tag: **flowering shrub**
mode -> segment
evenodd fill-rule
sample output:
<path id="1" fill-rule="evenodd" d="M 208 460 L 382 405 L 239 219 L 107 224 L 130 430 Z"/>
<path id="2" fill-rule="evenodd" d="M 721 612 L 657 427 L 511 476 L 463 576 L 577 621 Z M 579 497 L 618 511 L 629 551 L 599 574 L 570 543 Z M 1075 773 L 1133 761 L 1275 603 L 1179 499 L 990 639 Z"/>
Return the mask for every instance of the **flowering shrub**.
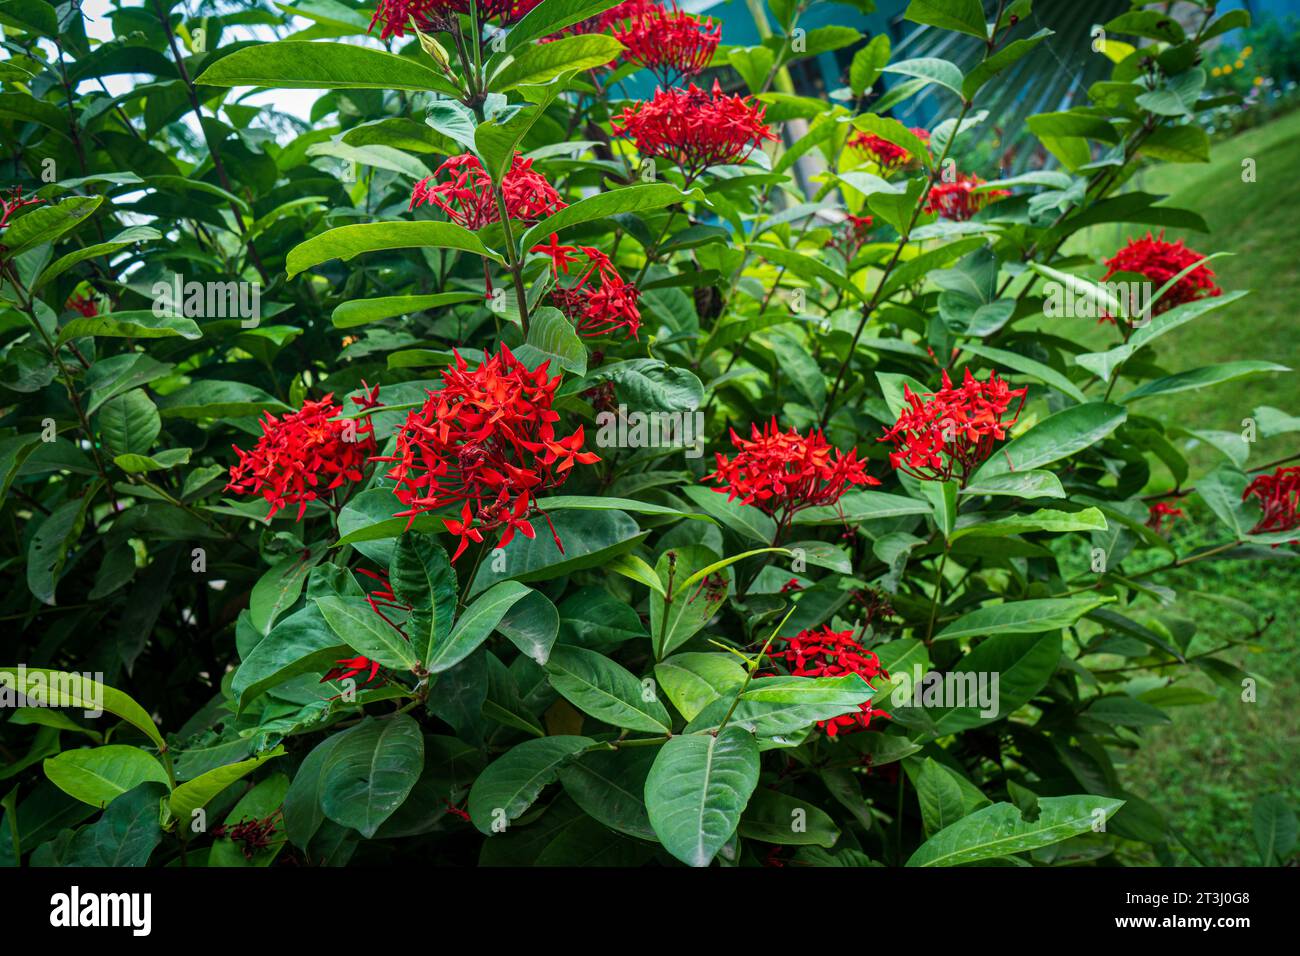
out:
<path id="1" fill-rule="evenodd" d="M 1256 461 L 1250 441 L 1300 429 L 1286 410 L 1252 408 L 1230 383 L 1282 371 L 1243 333 L 1217 364 L 1189 369 L 1163 336 L 1242 297 L 1217 286 L 1205 256 L 1151 228 L 1201 230 L 1201 217 L 1140 190 L 1138 168 L 1206 158 L 1198 48 L 1244 19 L 1200 4 L 1190 27 L 1143 9 L 1111 21 L 1113 72 L 1072 106 L 1029 117 L 1043 162 L 1014 177 L 972 159 L 1000 122 L 979 105 L 1046 36 L 1024 3 L 910 3 L 907 18 L 982 51 L 972 70 L 935 58 L 890 64 L 889 40 L 842 26 L 799 27 L 812 3 L 772 5 L 772 36 L 754 48 L 720 45 L 722 23 L 649 0 L 381 0 L 373 9 L 327 4 L 305 34 L 286 12 L 188 17 L 122 5 L 113 44 L 86 39 L 77 9 L 28 3 L 5 5 L 0 296 L 7 633 L 0 738 L 7 763 L 0 860 L 47 865 L 339 865 L 355 863 L 944 865 L 1126 862 L 1166 849 L 1179 823 L 1132 792 L 1125 766 L 1145 727 L 1204 696 L 1184 682 L 1193 671 L 1237 689 L 1246 678 L 1194 624 L 1197 598 L 1166 583 L 1212 560 L 1289 559 L 1300 532 L 1300 467 Z M 847 56 L 846 86 L 818 99 L 792 92 L 790 64 L 837 49 Z M 1179 421 L 1150 398 L 1224 387 L 1224 421 Z M 1191 551 L 1174 523 L 1192 503 L 1214 514 L 1219 542 Z M 1130 240 L 1107 259 L 1085 251 L 1080 230 L 1118 223 Z M 232 90 L 312 90 L 304 117 Z M 890 116 L 925 93 L 947 118 L 912 127 Z M 152 79 L 110 96 L 95 82 L 127 63 Z M 1223 461 L 1195 475 L 1183 453 L 1194 439 Z M 1155 285 L 1147 311 L 1112 289 L 1129 280 Z M 1048 314 L 1057 293 L 1083 311 Z"/>

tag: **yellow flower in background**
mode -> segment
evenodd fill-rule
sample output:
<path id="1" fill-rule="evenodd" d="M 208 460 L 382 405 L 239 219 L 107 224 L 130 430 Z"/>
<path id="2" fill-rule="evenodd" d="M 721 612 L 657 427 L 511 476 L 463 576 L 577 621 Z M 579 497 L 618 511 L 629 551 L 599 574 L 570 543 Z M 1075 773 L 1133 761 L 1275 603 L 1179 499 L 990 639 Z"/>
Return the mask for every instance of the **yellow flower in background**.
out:
<path id="1" fill-rule="evenodd" d="M 1254 85 L 1258 86 L 1263 84 L 1264 80 L 1262 76 L 1256 76 L 1253 81 Z"/>
<path id="2" fill-rule="evenodd" d="M 1222 68 L 1222 74 L 1227 75 L 1231 73 L 1234 68 L 1230 65 L 1224 65 Z"/>
<path id="3" fill-rule="evenodd" d="M 1220 67 L 1216 66 L 1211 69 L 1211 75 L 1216 77 L 1221 75 L 1222 71 Z"/>
<path id="4" fill-rule="evenodd" d="M 1238 59 L 1235 64 L 1235 68 L 1239 70 L 1244 68 L 1244 60 Z"/>
<path id="5" fill-rule="evenodd" d="M 1253 47 L 1248 45 L 1242 49 L 1241 53 L 1241 57 L 1244 58 L 1250 56 L 1253 51 Z"/>

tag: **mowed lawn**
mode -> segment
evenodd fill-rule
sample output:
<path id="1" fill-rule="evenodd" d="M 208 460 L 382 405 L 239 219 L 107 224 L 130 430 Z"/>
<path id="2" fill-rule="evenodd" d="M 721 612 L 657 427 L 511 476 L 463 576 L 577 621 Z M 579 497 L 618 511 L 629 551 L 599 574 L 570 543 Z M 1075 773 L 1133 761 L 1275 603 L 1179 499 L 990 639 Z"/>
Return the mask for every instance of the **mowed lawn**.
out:
<path id="1" fill-rule="evenodd" d="M 1279 792 L 1300 812 L 1300 787 L 1296 773 L 1300 749 L 1299 682 L 1293 662 L 1300 648 L 1300 561 L 1284 559 L 1264 562 L 1216 561 L 1187 568 L 1161 580 L 1179 593 L 1169 612 L 1199 623 L 1192 654 L 1242 641 L 1221 655 L 1259 680 L 1254 703 L 1189 668 L 1182 679 L 1217 696 L 1216 704 L 1171 709 L 1172 723 L 1144 731 L 1144 744 L 1120 771 L 1127 786 L 1165 812 L 1186 847 L 1174 841 L 1173 858 L 1184 864 L 1258 865 L 1250 813 L 1257 798 Z M 1144 400 L 1133 410 L 1193 429 L 1238 431 L 1256 407 L 1270 405 L 1300 416 L 1300 178 L 1295 173 L 1300 155 L 1300 111 L 1213 146 L 1211 163 L 1156 166 L 1136 176 L 1131 187 L 1171 197 L 1165 203 L 1200 212 L 1212 230 L 1207 234 L 1167 230 L 1166 239 L 1183 238 L 1195 251 L 1234 253 L 1211 264 L 1224 290 L 1250 289 L 1252 294 L 1164 336 L 1156 345 L 1161 365 L 1172 373 L 1247 358 L 1276 362 L 1299 371 L 1259 375 L 1208 388 Z M 1173 536 L 1180 554 L 1229 539 L 1199 499 L 1189 498 L 1190 520 L 1179 524 Z M 1109 225 L 1088 229 L 1068 251 L 1106 257 L 1143 228 Z M 1247 469 L 1300 451 L 1300 432 L 1259 441 L 1251 448 Z M 1070 333 L 1056 320 L 1052 329 L 1103 348 L 1118 341 L 1114 329 L 1074 318 Z M 1234 598 L 1252 605 L 1268 623 L 1257 637 L 1253 624 L 1191 591 Z M 1225 460 L 1212 448 L 1178 442 L 1191 463 L 1190 483 Z M 1167 472 L 1154 469 L 1150 491 L 1165 491 L 1173 482 Z M 1254 160 L 1255 182 L 1242 181 L 1243 161 Z"/>

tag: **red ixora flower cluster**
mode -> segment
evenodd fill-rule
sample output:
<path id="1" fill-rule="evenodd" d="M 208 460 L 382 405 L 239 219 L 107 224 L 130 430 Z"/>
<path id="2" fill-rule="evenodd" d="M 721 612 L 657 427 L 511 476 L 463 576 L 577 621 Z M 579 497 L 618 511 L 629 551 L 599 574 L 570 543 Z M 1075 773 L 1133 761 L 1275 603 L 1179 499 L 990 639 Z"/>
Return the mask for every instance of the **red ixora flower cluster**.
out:
<path id="1" fill-rule="evenodd" d="M 377 23 L 382 23 L 381 38 L 386 40 L 392 36 L 403 37 L 411 19 L 421 31 L 449 29 L 453 18 L 458 14 L 470 14 L 470 0 L 379 0 L 369 28 L 371 31 Z M 516 22 L 538 5 L 541 0 L 476 0 L 480 23 L 496 18 L 505 24 Z"/>
<path id="2" fill-rule="evenodd" d="M 1146 525 L 1158 533 L 1162 530 L 1162 525 L 1165 520 L 1173 521 L 1185 516 L 1182 509 L 1164 502 L 1157 502 L 1149 506 L 1149 513 Z"/>
<path id="3" fill-rule="evenodd" d="M 10 216 L 19 209 L 25 206 L 37 204 L 44 200 L 36 197 L 23 198 L 21 185 L 10 188 L 9 197 L 0 196 L 0 229 L 5 228 L 9 223 Z"/>
<path id="4" fill-rule="evenodd" d="M 227 837 L 235 843 L 242 844 L 241 851 L 246 859 L 252 860 L 257 852 L 270 846 L 276 830 L 276 823 L 284 818 L 282 808 L 263 819 L 242 819 L 234 825 L 223 824 L 212 828 L 209 834 L 215 839 Z"/>
<path id="5" fill-rule="evenodd" d="M 995 442 L 1005 439 L 1008 429 L 1017 422 L 1028 388 L 1012 389 L 992 371 L 987 382 L 980 382 L 966 369 L 962 385 L 954 388 L 946 370 L 942 374 L 942 387 L 938 392 L 917 395 L 904 385 L 904 398 L 909 406 L 879 440 L 892 442 L 896 450 L 889 455 L 892 467 L 922 480 L 948 481 L 957 473 L 963 484 L 980 464 L 990 456 Z M 1003 418 L 1017 398 L 1016 410 L 1009 418 Z"/>
<path id="6" fill-rule="evenodd" d="M 529 518 L 537 492 L 563 484 L 575 463 L 590 464 L 600 460 L 595 454 L 581 451 L 585 439 L 581 425 L 571 436 L 555 438 L 555 425 L 560 416 L 551 407 L 561 376 L 548 377 L 548 361 L 531 371 L 503 344 L 497 355 L 486 354 L 482 363 L 471 369 L 457 351 L 454 364 L 443 371 L 443 389 L 431 393 L 421 408 L 412 410 L 397 434 L 394 455 L 373 460 L 394 463 L 387 476 L 396 480 L 395 495 L 407 508 L 395 516 L 409 517 L 461 504 L 461 519 L 442 518 L 446 529 L 460 539 L 452 561 L 461 555 L 470 541 L 483 542 L 482 532 L 505 526 L 497 547 L 506 547 L 517 531 L 529 539 L 535 536 Z M 557 548 L 564 549 L 552 525 Z"/>
<path id="7" fill-rule="evenodd" d="M 85 296 L 78 294 L 71 295 L 65 304 L 66 309 L 75 311 L 86 317 L 94 317 L 98 315 L 98 308 L 96 300 L 92 297 Z"/>
<path id="8" fill-rule="evenodd" d="M 1262 516 L 1250 533 L 1255 534 L 1292 531 L 1300 527 L 1300 466 L 1280 467 L 1271 475 L 1259 475 L 1248 484 L 1243 493 L 1243 502 L 1254 496 L 1262 507 Z"/>
<path id="9" fill-rule="evenodd" d="M 818 631 L 801 630 L 795 637 L 781 638 L 785 646 L 783 650 L 769 652 L 769 657 L 783 662 L 792 676 L 807 677 L 837 677 L 856 673 L 871 685 L 871 681 L 882 676 L 888 679 L 889 675 L 881 666 L 875 654 L 863 648 L 853 638 L 854 630 L 834 631 L 826 624 Z M 818 726 L 832 738 L 841 733 L 867 729 L 873 716 L 890 717 L 886 712 L 873 708 L 870 701 L 864 701 L 856 711 L 818 722 Z"/>
<path id="10" fill-rule="evenodd" d="M 1117 273 L 1126 272 L 1141 274 L 1153 283 L 1157 290 L 1175 276 L 1205 256 L 1186 247 L 1181 240 L 1174 242 L 1165 241 L 1163 230 L 1158 237 L 1153 238 L 1149 231 L 1145 238 L 1132 239 L 1111 258 L 1104 261 L 1109 269 L 1102 278 L 1104 282 Z M 1208 266 L 1199 265 L 1177 281 L 1152 307 L 1152 315 L 1159 314 L 1177 306 L 1202 298 L 1220 296 L 1223 290 L 1215 283 L 1215 274 Z"/>
<path id="11" fill-rule="evenodd" d="M 556 234 L 552 234 L 549 243 L 535 247 L 530 251 L 550 255 L 557 286 L 550 294 L 551 300 L 573 323 L 577 331 L 584 336 L 609 335 L 624 328 L 633 339 L 638 337 L 640 318 L 638 307 L 639 290 L 621 277 L 608 256 L 597 249 L 585 246 L 579 247 L 559 245 Z M 575 284 L 565 287 L 557 285 L 561 273 L 568 274 L 570 264 L 580 261 L 574 253 L 580 251 L 587 261 Z"/>
<path id="12" fill-rule="evenodd" d="M 474 231 L 501 219 L 492 191 L 491 178 L 477 157 L 470 154 L 462 154 L 445 160 L 433 175 L 421 180 L 414 186 L 409 208 L 414 209 L 427 202 L 443 210 L 450 221 Z M 517 151 L 511 167 L 502 180 L 501 188 L 507 213 L 511 219 L 530 223 L 550 215 L 567 205 L 544 177 L 532 169 L 532 160 L 524 159 Z M 448 179 L 430 186 L 430 181 L 447 173 Z"/>
<path id="13" fill-rule="evenodd" d="M 914 158 L 908 150 L 870 132 L 861 131 L 848 138 L 847 147 L 869 153 L 885 177 L 891 175 L 911 163 Z M 928 145 L 930 140 L 930 133 L 923 128 L 911 128 L 911 132 Z"/>
<path id="14" fill-rule="evenodd" d="M 846 263 L 851 263 L 868 240 L 868 234 L 874 223 L 873 217 L 848 214 L 835 231 L 827 246 L 836 250 L 842 255 Z"/>
<path id="15" fill-rule="evenodd" d="M 640 65 L 654 74 L 664 86 L 673 86 L 682 79 L 699 74 L 709 65 L 721 39 L 721 25 L 677 10 L 675 4 L 671 10 L 652 6 L 614 26 L 613 35 L 626 47 L 623 56 L 626 61 Z"/>
<path id="16" fill-rule="evenodd" d="M 942 181 L 932 184 L 926 203 L 926 212 L 936 213 L 945 218 L 956 221 L 968 221 L 989 203 L 1011 195 L 1010 190 L 998 189 L 975 192 L 976 188 L 986 183 L 980 176 L 957 173 L 957 180 L 950 182 Z"/>
<path id="17" fill-rule="evenodd" d="M 652 100 L 628 107 L 613 120 L 614 133 L 631 138 L 642 156 L 665 159 L 678 165 L 689 184 L 707 168 L 715 165 L 741 163 L 765 140 L 775 141 L 777 137 L 763 121 L 765 108 L 740 95 L 726 96 L 716 80 L 712 92 L 706 92 L 691 84 L 685 89 L 657 90 Z"/>
<path id="18" fill-rule="evenodd" d="M 277 418 L 268 411 L 261 425 L 263 434 L 250 452 L 232 445 L 240 461 L 230 469 L 230 479 L 225 490 L 249 494 L 261 494 L 271 507 L 268 519 L 288 505 L 298 504 L 297 520 L 301 520 L 308 504 L 348 482 L 362 482 L 367 461 L 377 448 L 370 419 L 336 419 L 344 407 L 333 402 L 331 393 L 318 401 L 305 403 L 301 409 Z M 352 401 L 364 409 L 377 406 L 378 385 Z"/>
<path id="19" fill-rule="evenodd" d="M 737 452 L 733 458 L 717 453 L 717 470 L 703 479 L 717 481 L 723 486 L 713 490 L 728 494 L 728 500 L 742 499 L 742 503 L 755 505 L 769 515 L 780 514 L 785 524 L 796 511 L 809 507 L 834 505 L 852 485 L 878 485 L 879 481 L 867 475 L 865 461 L 858 460 L 856 448 L 846 454 L 830 447 L 821 432 L 815 431 L 804 437 L 793 428 L 783 433 L 773 418 L 762 430 L 752 424 L 750 441 L 743 439 L 731 430 L 731 441 Z"/>

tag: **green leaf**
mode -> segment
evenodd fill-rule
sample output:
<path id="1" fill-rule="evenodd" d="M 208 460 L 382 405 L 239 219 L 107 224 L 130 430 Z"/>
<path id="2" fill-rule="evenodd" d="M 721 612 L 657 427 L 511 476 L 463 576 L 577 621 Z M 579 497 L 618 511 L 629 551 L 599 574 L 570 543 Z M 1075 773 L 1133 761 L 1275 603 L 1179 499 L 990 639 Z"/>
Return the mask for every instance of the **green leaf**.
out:
<path id="1" fill-rule="evenodd" d="M 445 550 L 431 536 L 408 531 L 398 538 L 389 567 L 389 579 L 394 593 L 400 602 L 411 606 L 405 629 L 413 641 L 412 654 L 416 660 L 425 660 L 431 648 L 439 646 L 452 631 L 457 601 L 457 579 Z"/>
<path id="2" fill-rule="evenodd" d="M 533 40 L 556 33 L 566 27 L 595 16 L 617 5 L 620 0 L 548 0 L 533 9 L 509 30 L 505 43 L 505 52 L 510 53 Z"/>
<path id="3" fill-rule="evenodd" d="M 531 316 L 526 343 L 513 351 L 516 357 L 530 367 L 535 367 L 543 361 L 550 362 L 549 370 L 555 370 L 556 366 L 577 375 L 585 375 L 587 367 L 587 349 L 568 318 L 556 308 L 547 306 L 536 310 Z"/>
<path id="4" fill-rule="evenodd" d="M 108 711 L 143 731 L 161 750 L 166 748 L 165 741 L 147 712 L 127 694 L 78 674 L 51 669 L 26 667 L 22 672 L 15 666 L 0 667 L 0 682 L 17 690 L 37 705 L 78 708 L 88 712 Z"/>
<path id="5" fill-rule="evenodd" d="M 690 484 L 681 488 L 682 493 L 708 515 L 743 538 L 765 545 L 770 544 L 775 539 L 777 530 L 774 520 L 754 505 L 747 505 L 738 500 L 729 500 L 726 494 L 714 488 Z"/>
<path id="6" fill-rule="evenodd" d="M 920 806 L 925 834 L 930 836 L 952 824 L 966 815 L 966 807 L 961 786 L 952 772 L 932 758 L 926 758 L 915 780 L 918 800 Z"/>
<path id="7" fill-rule="evenodd" d="M 497 626 L 501 619 L 512 606 L 531 593 L 530 589 L 516 581 L 504 581 L 491 587 L 466 608 L 445 641 L 430 645 L 424 667 L 431 673 L 438 673 L 449 669 L 464 659 L 481 645 Z"/>
<path id="8" fill-rule="evenodd" d="M 673 737 L 660 750 L 645 783 L 645 799 L 651 826 L 666 850 L 682 862 L 695 867 L 707 866 L 736 830 L 743 812 L 757 784 L 759 775 L 759 747 L 754 735 L 730 725 L 718 734 L 689 734 Z"/>
<path id="9" fill-rule="evenodd" d="M 964 523 L 949 536 L 953 541 L 966 536 L 985 537 L 1003 537 L 1008 535 L 1038 532 L 1062 533 L 1081 531 L 1103 531 L 1107 529 L 1107 523 L 1102 513 L 1096 508 L 1088 508 L 1075 512 L 1041 509 L 1029 514 L 998 517 L 988 521 Z"/>
<path id="10" fill-rule="evenodd" d="M 983 40 L 987 39 L 987 27 L 982 4 L 977 0 L 910 0 L 904 15 L 905 19 L 915 23 L 924 24 L 971 35 Z"/>
<path id="11" fill-rule="evenodd" d="M 846 276 L 817 258 L 796 251 L 761 243 L 755 243 L 750 246 L 750 250 L 755 254 L 804 278 L 820 279 L 865 304 L 870 300 L 865 292 Z"/>
<path id="12" fill-rule="evenodd" d="M 1252 809 L 1253 831 L 1262 866 L 1285 865 L 1295 849 L 1297 833 L 1297 819 L 1285 796 L 1278 794 L 1269 794 L 1257 800 Z"/>
<path id="13" fill-rule="evenodd" d="M 83 802 L 99 808 L 105 807 L 118 797 L 148 780 L 164 784 L 168 782 L 166 771 L 157 759 L 137 747 L 124 745 L 109 745 L 93 748 L 66 751 L 44 761 L 43 766 L 46 777 L 67 794 Z"/>
<path id="14" fill-rule="evenodd" d="M 524 582 L 551 580 L 581 570 L 603 566 L 608 560 L 635 547 L 649 532 L 642 532 L 633 519 L 621 511 L 564 510 L 551 515 L 551 523 L 563 544 L 564 552 L 559 551 L 550 534 L 543 531 L 530 540 L 516 536 L 505 552 L 504 568 L 499 571 L 493 569 L 493 562 L 485 561 L 474 581 L 470 594 L 478 593 L 499 581 L 511 579 Z"/>
<path id="15" fill-rule="evenodd" d="M 142 867 L 146 865 L 153 850 L 162 841 L 159 806 L 166 793 L 166 788 L 158 783 L 145 782 L 113 802 L 95 823 L 76 832 L 69 843 L 62 862 L 66 865 L 80 867 Z"/>
<path id="16" fill-rule="evenodd" d="M 1197 389 L 1265 372 L 1290 372 L 1289 367 L 1275 363 L 1263 361 L 1237 361 L 1203 367 L 1178 373 L 1148 382 L 1123 396 L 1119 402 L 1127 403 L 1155 395 Z"/>
<path id="17" fill-rule="evenodd" d="M 693 720 L 708 705 L 739 688 L 747 673 L 737 657 L 724 653 L 705 653 L 695 652 L 674 655 L 656 664 L 654 670 L 657 681 L 671 702 L 687 721 Z"/>
<path id="18" fill-rule="evenodd" d="M 247 654 L 232 678 L 230 688 L 237 700 L 239 713 L 266 691 L 302 674 L 323 672 L 348 655 L 349 647 L 330 628 L 316 605 L 309 602 L 305 607 L 281 621 Z"/>
<path id="19" fill-rule="evenodd" d="M 281 559 L 259 578 L 252 591 L 249 606 L 251 622 L 258 632 L 264 635 L 268 634 L 278 618 L 297 602 L 309 574 L 324 552 L 324 546 L 318 546 Z"/>
<path id="20" fill-rule="evenodd" d="M 347 261 L 361 253 L 412 248 L 443 248 L 463 250 L 499 262 L 505 261 L 498 253 L 487 248 L 475 234 L 455 223 L 428 221 L 396 221 L 356 224 L 337 227 L 300 243 L 288 252 L 286 259 L 286 273 L 290 278 L 325 261 L 337 258 Z"/>
<path id="21" fill-rule="evenodd" d="M 605 191 L 572 204 L 560 210 L 528 229 L 520 243 L 520 248 L 526 253 L 553 233 L 558 233 L 571 226 L 626 213 L 643 213 L 663 208 L 691 197 L 672 185 L 664 182 L 629 186 Z"/>
<path id="22" fill-rule="evenodd" d="M 337 638 L 360 654 L 385 666 L 410 670 L 420 662 L 409 642 L 392 626 L 379 617 L 364 598 L 350 598 L 328 595 L 314 598 L 314 602 L 326 622 Z"/>
<path id="23" fill-rule="evenodd" d="M 1123 805 L 1124 801 L 1106 797 L 1081 795 L 1064 797 L 1043 797 L 1039 799 L 1039 816 L 1033 823 L 1023 819 L 1020 809 L 1009 803 L 997 803 L 964 817 L 927 840 L 908 860 L 907 866 L 956 866 L 1044 847 L 1093 830 L 1095 825 L 1108 819 Z"/>
<path id="24" fill-rule="evenodd" d="M 938 641 L 993 634 L 1026 634 L 1057 630 L 1073 625 L 1080 617 L 1112 599 L 1108 598 L 1049 598 L 1045 599 L 1029 599 L 982 607 L 964 614 L 937 634 L 933 640 Z"/>
<path id="25" fill-rule="evenodd" d="M 364 299 L 353 299 L 340 303 L 332 312 L 332 322 L 335 328 L 350 328 L 386 319 L 399 317 L 451 305 L 482 301 L 482 295 L 474 292 L 446 292 L 427 295 L 403 295 Z"/>
<path id="26" fill-rule="evenodd" d="M 747 729 L 761 737 L 777 737 L 791 734 L 804 729 L 817 722 L 857 711 L 860 705 L 873 697 L 874 691 L 866 681 L 855 673 L 831 678 L 813 678 L 786 676 L 765 677 L 754 680 L 739 700 L 730 723 Z M 705 730 L 718 725 L 730 704 L 730 699 L 723 699 L 705 707 L 691 723 L 689 730 Z"/>
<path id="27" fill-rule="evenodd" d="M 962 93 L 965 99 L 971 100 L 980 89 L 991 79 L 1006 70 L 1035 48 L 1045 38 L 1054 34 L 1052 30 L 1044 28 L 1027 37 L 1015 40 L 1005 45 L 1002 49 L 983 60 L 965 78 L 962 85 Z"/>
<path id="28" fill-rule="evenodd" d="M 92 215 L 103 201 L 103 196 L 69 198 L 57 204 L 39 206 L 12 220 L 4 232 L 5 255 L 7 259 L 12 259 L 41 243 L 54 242 Z"/>
<path id="29" fill-rule="evenodd" d="M 863 113 L 862 116 L 854 117 L 853 126 L 864 133 L 871 133 L 905 150 L 928 166 L 935 164 L 930 154 L 930 149 L 922 138 L 893 118 L 886 116 L 878 116 L 874 113 Z"/>
<path id="30" fill-rule="evenodd" d="M 461 92 L 440 74 L 410 58 L 364 47 L 335 42 L 316 43 L 285 40 L 244 47 L 217 60 L 193 80 L 196 85 L 227 87 L 249 86 L 288 89 L 365 89 L 422 91 L 438 91 L 457 97 Z"/>
<path id="31" fill-rule="evenodd" d="M 1042 470 L 1006 473 L 999 475 L 991 475 L 960 489 L 959 495 L 1009 495 L 1024 498 L 1037 498 L 1041 497 L 1064 498 L 1066 494 L 1059 480 L 1053 472 Z"/>
<path id="32" fill-rule="evenodd" d="M 1189 124 L 1176 126 L 1165 125 L 1158 127 L 1143 141 L 1139 151 L 1142 155 L 1158 160 L 1177 163 L 1208 163 L 1210 159 L 1210 145 L 1207 133 L 1197 125 Z"/>
<path id="33" fill-rule="evenodd" d="M 849 74 L 849 85 L 854 95 L 860 97 L 874 85 L 882 69 L 888 63 L 890 52 L 890 41 L 887 34 L 881 33 L 872 38 L 868 43 L 856 52 L 851 62 Z"/>
<path id="34" fill-rule="evenodd" d="M 1048 417 L 1025 433 L 997 450 L 972 478 L 977 483 L 994 475 L 1032 470 L 1070 456 L 1107 437 L 1127 419 L 1127 410 L 1122 406 L 1099 402 L 1090 402 L 1067 408 Z"/>
<path id="35" fill-rule="evenodd" d="M 560 618 L 558 610 L 552 601 L 539 591 L 530 589 L 528 594 L 510 608 L 497 624 L 497 630 L 504 635 L 527 657 L 540 665 L 546 665 L 559 632 Z"/>
<path id="36" fill-rule="evenodd" d="M 666 734 L 671 732 L 671 720 L 666 710 L 651 691 L 649 700 L 645 700 L 646 691 L 641 682 L 629 671 L 597 652 L 577 647 L 561 645 L 554 648 L 546 665 L 547 674 L 551 685 L 580 710 L 600 720 L 618 727 L 651 733 Z"/>
<path id="37" fill-rule="evenodd" d="M 326 766 L 333 750 L 347 735 L 335 734 L 326 737 L 311 750 L 299 766 L 283 801 L 283 811 L 286 835 L 294 845 L 305 850 L 325 819 L 321 808 Z"/>
<path id="38" fill-rule="evenodd" d="M 56 605 L 56 590 L 70 551 L 84 527 L 86 511 L 91 495 L 65 502 L 43 520 L 30 540 L 27 553 L 26 580 L 32 595 L 45 604 Z"/>
<path id="39" fill-rule="evenodd" d="M 114 455 L 147 453 L 161 432 L 161 422 L 157 408 L 142 389 L 134 389 L 107 402 L 99 412 L 98 421 L 101 434 L 110 453 Z"/>
<path id="40" fill-rule="evenodd" d="M 337 744 L 329 751 L 321 771 L 321 805 L 324 815 L 337 824 L 357 830 L 368 840 L 402 804 L 418 781 L 424 766 L 424 739 L 418 723 L 406 713 L 388 718 L 367 718 L 340 736 Z"/>
<path id="41" fill-rule="evenodd" d="M 779 845 L 817 845 L 828 848 L 834 846 L 841 833 L 831 817 L 821 809 L 800 799 L 774 790 L 764 788 L 756 791 L 746 807 L 737 830 L 741 837 Z"/>
<path id="42" fill-rule="evenodd" d="M 526 741 L 515 746 L 487 767 L 476 779 L 469 795 L 467 809 L 476 828 L 488 835 L 504 832 L 510 821 L 517 819 L 532 805 L 544 787 L 556 781 L 560 770 L 579 753 L 594 744 L 590 738 L 580 736 L 558 735 Z"/>
<path id="43" fill-rule="evenodd" d="M 624 49 L 623 45 L 613 37 L 602 34 L 585 34 L 563 37 L 550 43 L 531 45 L 505 61 L 488 82 L 488 92 L 503 93 L 520 86 L 549 83 L 564 74 L 578 72 L 603 66 L 615 59 Z"/>
<path id="44" fill-rule="evenodd" d="M 649 746 L 590 751 L 565 764 L 559 771 L 559 778 L 566 792 L 582 810 L 605 826 L 638 839 L 654 842 L 657 838 L 650 824 L 644 798 L 645 782 L 657 751 Z"/>
<path id="45" fill-rule="evenodd" d="M 281 745 L 274 749 L 257 755 L 252 758 L 213 769 L 179 785 L 170 795 L 169 804 L 172 815 L 178 822 L 178 826 L 188 829 L 192 823 L 194 811 L 206 806 L 210 801 L 229 786 L 270 760 L 284 755 L 285 751 Z"/>
<path id="46" fill-rule="evenodd" d="M 240 382 L 206 379 L 192 382 L 159 398 L 156 403 L 162 418 L 177 417 L 185 419 L 220 418 L 231 418 L 243 416 L 257 416 L 266 410 L 278 414 L 294 410 L 263 390 Z"/>
<path id="47" fill-rule="evenodd" d="M 954 92 L 959 98 L 963 98 L 962 86 L 963 76 L 960 69 L 951 62 L 940 58 L 922 57 L 898 62 L 885 67 L 882 71 L 916 77 L 929 83 L 936 83 Z"/>

